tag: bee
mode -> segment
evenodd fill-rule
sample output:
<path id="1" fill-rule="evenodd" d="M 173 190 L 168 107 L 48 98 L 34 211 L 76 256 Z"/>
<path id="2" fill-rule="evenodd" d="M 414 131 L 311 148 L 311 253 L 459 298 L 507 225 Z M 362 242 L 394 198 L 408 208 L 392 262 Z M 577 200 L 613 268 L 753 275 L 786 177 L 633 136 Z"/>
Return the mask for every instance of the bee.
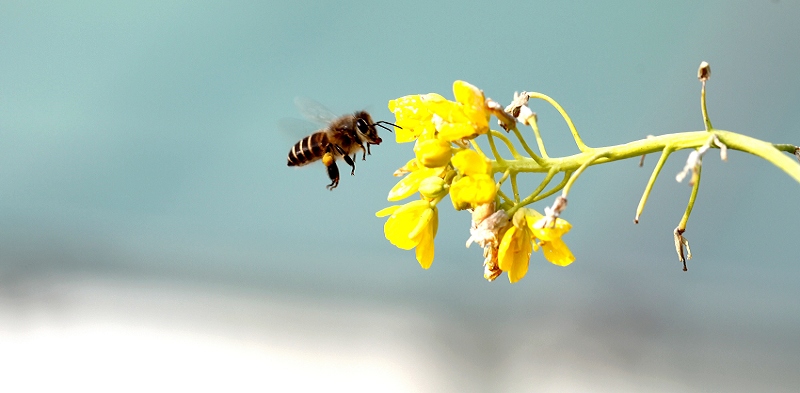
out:
<path id="1" fill-rule="evenodd" d="M 382 141 L 378 134 L 376 126 L 392 131 L 386 124 L 397 126 L 392 123 L 382 121 L 374 122 L 367 111 L 358 111 L 353 114 L 341 116 L 330 120 L 326 127 L 298 141 L 291 149 L 288 155 L 288 166 L 303 166 L 321 159 L 327 168 L 327 172 L 331 182 L 325 188 L 332 190 L 337 187 L 340 180 L 339 170 L 335 160 L 341 157 L 351 168 L 351 175 L 354 175 L 356 154 L 359 150 L 362 151 L 362 160 L 366 160 L 366 155 L 371 155 L 370 145 L 379 145 Z"/>

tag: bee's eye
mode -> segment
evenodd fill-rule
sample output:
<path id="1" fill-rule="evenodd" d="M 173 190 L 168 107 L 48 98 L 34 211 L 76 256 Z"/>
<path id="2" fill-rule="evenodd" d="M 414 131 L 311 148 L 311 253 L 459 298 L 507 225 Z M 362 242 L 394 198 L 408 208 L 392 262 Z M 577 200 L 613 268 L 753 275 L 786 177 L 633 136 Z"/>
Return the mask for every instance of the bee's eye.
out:
<path id="1" fill-rule="evenodd" d="M 362 119 L 357 119 L 356 124 L 356 126 L 359 132 L 363 133 L 361 134 L 366 134 L 368 131 L 368 124 Z"/>

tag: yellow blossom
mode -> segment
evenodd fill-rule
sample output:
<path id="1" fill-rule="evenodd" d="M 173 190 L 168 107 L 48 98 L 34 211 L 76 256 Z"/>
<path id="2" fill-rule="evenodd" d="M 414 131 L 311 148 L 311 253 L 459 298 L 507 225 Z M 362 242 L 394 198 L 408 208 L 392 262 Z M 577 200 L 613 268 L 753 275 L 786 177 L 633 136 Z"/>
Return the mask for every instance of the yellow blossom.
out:
<path id="1" fill-rule="evenodd" d="M 422 268 L 427 269 L 431 266 L 434 256 L 434 241 L 438 228 L 438 209 L 428 201 L 424 200 L 416 200 L 401 206 L 392 206 L 375 213 L 379 217 L 389 216 L 384 226 L 385 237 L 394 245 L 401 249 L 409 250 L 416 247 L 416 257 Z"/>
<path id="2" fill-rule="evenodd" d="M 396 128 L 396 139 L 398 143 L 409 142 L 423 135 L 427 134 L 446 141 L 452 141 L 470 138 L 487 133 L 489 129 L 489 119 L 491 112 L 486 106 L 483 91 L 463 81 L 456 81 L 453 86 L 454 94 L 456 101 L 449 101 L 440 95 L 433 93 L 422 95 L 410 95 L 389 101 L 388 107 L 395 115 L 397 125 L 403 128 Z"/>
<path id="3" fill-rule="evenodd" d="M 431 106 L 433 111 L 439 118 L 434 118 L 434 122 L 438 121 L 437 128 L 439 138 L 450 141 L 473 138 L 478 135 L 486 134 L 489 130 L 489 120 L 491 112 L 486 106 L 483 92 L 474 86 L 460 80 L 453 83 L 454 95 L 458 105 L 445 105 Z"/>
<path id="4" fill-rule="evenodd" d="M 433 93 L 422 95 L 412 95 L 401 97 L 397 99 L 389 101 L 388 108 L 395 114 L 396 122 L 395 134 L 397 143 L 403 143 L 413 141 L 421 135 L 426 133 L 432 135 L 435 133 L 435 126 L 432 120 L 433 114 L 428 105 L 440 102 L 449 102 L 443 96 Z"/>
<path id="5" fill-rule="evenodd" d="M 486 130 L 478 133 L 482 134 L 488 131 L 488 124 L 490 113 L 486 104 L 486 99 L 482 91 L 476 87 L 464 81 L 458 80 L 453 83 L 454 96 L 457 102 L 461 103 L 464 107 L 464 112 L 470 120 L 475 126 L 477 130 Z"/>
<path id="6" fill-rule="evenodd" d="M 565 220 L 556 217 L 554 224 L 548 225 L 548 218 L 530 209 L 525 209 L 536 214 L 529 214 L 527 221 L 532 234 L 536 238 L 540 240 L 539 244 L 542 248 L 545 258 L 553 264 L 561 266 L 566 266 L 574 262 L 575 258 L 567 246 L 561 238 L 565 234 L 571 229 L 571 224 Z"/>
<path id="7" fill-rule="evenodd" d="M 453 156 L 452 161 L 453 166 L 462 174 L 467 176 L 477 174 L 490 174 L 491 164 L 480 154 L 473 150 L 466 149 L 460 151 Z"/>
<path id="8" fill-rule="evenodd" d="M 469 208 L 474 208 L 479 205 L 485 204 L 493 201 L 496 195 L 496 185 L 493 179 L 489 175 L 483 174 L 477 174 L 475 175 L 462 177 L 454 182 L 450 188 L 450 197 L 456 210 L 463 210 Z"/>
<path id="9" fill-rule="evenodd" d="M 505 232 L 498 248 L 498 267 L 509 275 L 509 282 L 514 283 L 526 275 L 529 265 L 529 259 L 532 251 L 537 251 L 540 246 L 546 259 L 555 265 L 566 266 L 573 262 L 575 258 L 561 238 L 572 227 L 568 222 L 560 218 L 555 220 L 555 225 L 550 227 L 546 226 L 547 219 L 534 209 L 521 208 L 514 214 L 511 226 Z"/>
<path id="10" fill-rule="evenodd" d="M 455 208 L 459 210 L 470 208 L 474 208 L 479 205 L 491 202 L 494 200 L 497 190 L 496 185 L 493 179 L 490 175 L 491 170 L 491 166 L 487 160 L 480 154 L 473 150 L 466 149 L 460 151 L 453 156 L 451 162 L 462 176 L 452 184 L 450 191 L 450 196 Z"/>
<path id="11" fill-rule="evenodd" d="M 528 270 L 530 257 L 533 247 L 530 233 L 528 227 L 524 225 L 520 227 L 513 224 L 505 233 L 499 245 L 498 260 L 498 265 L 499 269 L 507 273 L 511 283 L 515 283 L 525 276 Z"/>

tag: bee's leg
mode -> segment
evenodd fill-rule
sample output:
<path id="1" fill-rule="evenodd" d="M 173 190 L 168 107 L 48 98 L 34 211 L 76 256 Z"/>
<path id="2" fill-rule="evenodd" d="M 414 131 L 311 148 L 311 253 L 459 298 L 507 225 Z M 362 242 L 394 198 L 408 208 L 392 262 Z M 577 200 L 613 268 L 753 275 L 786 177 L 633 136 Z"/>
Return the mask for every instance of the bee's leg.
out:
<path id="1" fill-rule="evenodd" d="M 346 163 L 351 166 L 352 170 L 351 171 L 351 175 L 354 175 L 355 168 L 355 164 L 353 159 L 339 146 L 337 145 L 333 145 L 333 146 L 339 154 L 341 154 Z"/>
<path id="2" fill-rule="evenodd" d="M 351 175 L 354 175 L 355 168 L 355 164 L 353 160 L 350 156 L 345 154 L 343 157 L 346 163 L 351 166 L 352 170 L 351 171 Z"/>
<path id="3" fill-rule="evenodd" d="M 322 161 L 327 168 L 328 175 L 332 182 L 326 186 L 327 189 L 332 190 L 337 187 L 340 179 L 338 167 L 331 153 L 326 153 L 324 156 Z"/>
<path id="4" fill-rule="evenodd" d="M 363 143 L 360 146 L 362 150 L 362 160 L 366 160 L 366 155 L 368 154 L 372 155 L 371 154 L 369 151 L 369 143 L 367 143 L 367 146 L 365 150 Z M 355 160 L 355 155 L 354 158 Z"/>
<path id="5" fill-rule="evenodd" d="M 366 153 L 367 155 L 371 155 L 370 149 L 370 145 L 372 144 L 368 143 L 367 142 L 366 149 Z M 365 159 L 365 158 L 366 157 L 362 158 Z"/>

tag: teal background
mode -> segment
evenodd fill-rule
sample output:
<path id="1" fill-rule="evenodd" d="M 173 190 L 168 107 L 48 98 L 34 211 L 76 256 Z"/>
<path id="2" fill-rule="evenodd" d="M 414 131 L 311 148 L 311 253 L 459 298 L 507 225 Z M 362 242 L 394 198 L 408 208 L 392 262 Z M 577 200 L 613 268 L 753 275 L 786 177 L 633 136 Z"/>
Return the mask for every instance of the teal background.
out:
<path id="1" fill-rule="evenodd" d="M 0 6 L 0 362 L 2 390 L 21 391 L 79 386 L 90 391 L 163 390 L 304 391 L 345 387 L 358 391 L 795 391 L 800 382 L 800 271 L 798 252 L 800 184 L 759 158 L 733 151 L 725 163 L 712 151 L 704 162 L 702 187 L 686 233 L 695 256 L 684 273 L 675 255 L 671 234 L 682 215 L 691 188 L 673 181 L 689 153 L 681 150 L 667 162 L 638 226 L 631 219 L 657 156 L 647 157 L 644 169 L 632 160 L 589 168 L 573 188 L 565 216 L 575 227 L 565 238 L 578 260 L 566 269 L 552 265 L 535 253 L 527 278 L 514 285 L 483 280 L 480 248 L 465 249 L 470 215 L 442 208 L 434 265 L 425 272 L 409 252 L 396 249 L 383 237 L 383 219 L 374 218 L 396 180 L 390 174 L 411 157 L 411 145 L 399 145 L 383 130 L 384 143 L 331 193 L 323 166 L 287 168 L 286 153 L 301 135 L 281 129 L 282 119 L 300 116 L 293 98 L 310 96 L 340 114 L 366 108 L 377 119 L 393 121 L 385 103 L 403 95 L 436 92 L 452 98 L 451 83 L 458 78 L 482 88 L 487 96 L 507 105 L 515 91 L 540 91 L 561 102 L 590 146 L 619 144 L 653 135 L 702 129 L 696 68 L 703 59 L 712 65 L 707 106 L 714 126 L 773 142 L 800 144 L 800 5 L 797 1 L 617 2 L 264 2 L 260 4 L 218 1 L 60 2 L 1 1 Z M 535 103 L 549 154 L 556 156 L 577 151 L 555 109 Z M 524 178 L 522 189 L 534 188 L 539 178 Z"/>

